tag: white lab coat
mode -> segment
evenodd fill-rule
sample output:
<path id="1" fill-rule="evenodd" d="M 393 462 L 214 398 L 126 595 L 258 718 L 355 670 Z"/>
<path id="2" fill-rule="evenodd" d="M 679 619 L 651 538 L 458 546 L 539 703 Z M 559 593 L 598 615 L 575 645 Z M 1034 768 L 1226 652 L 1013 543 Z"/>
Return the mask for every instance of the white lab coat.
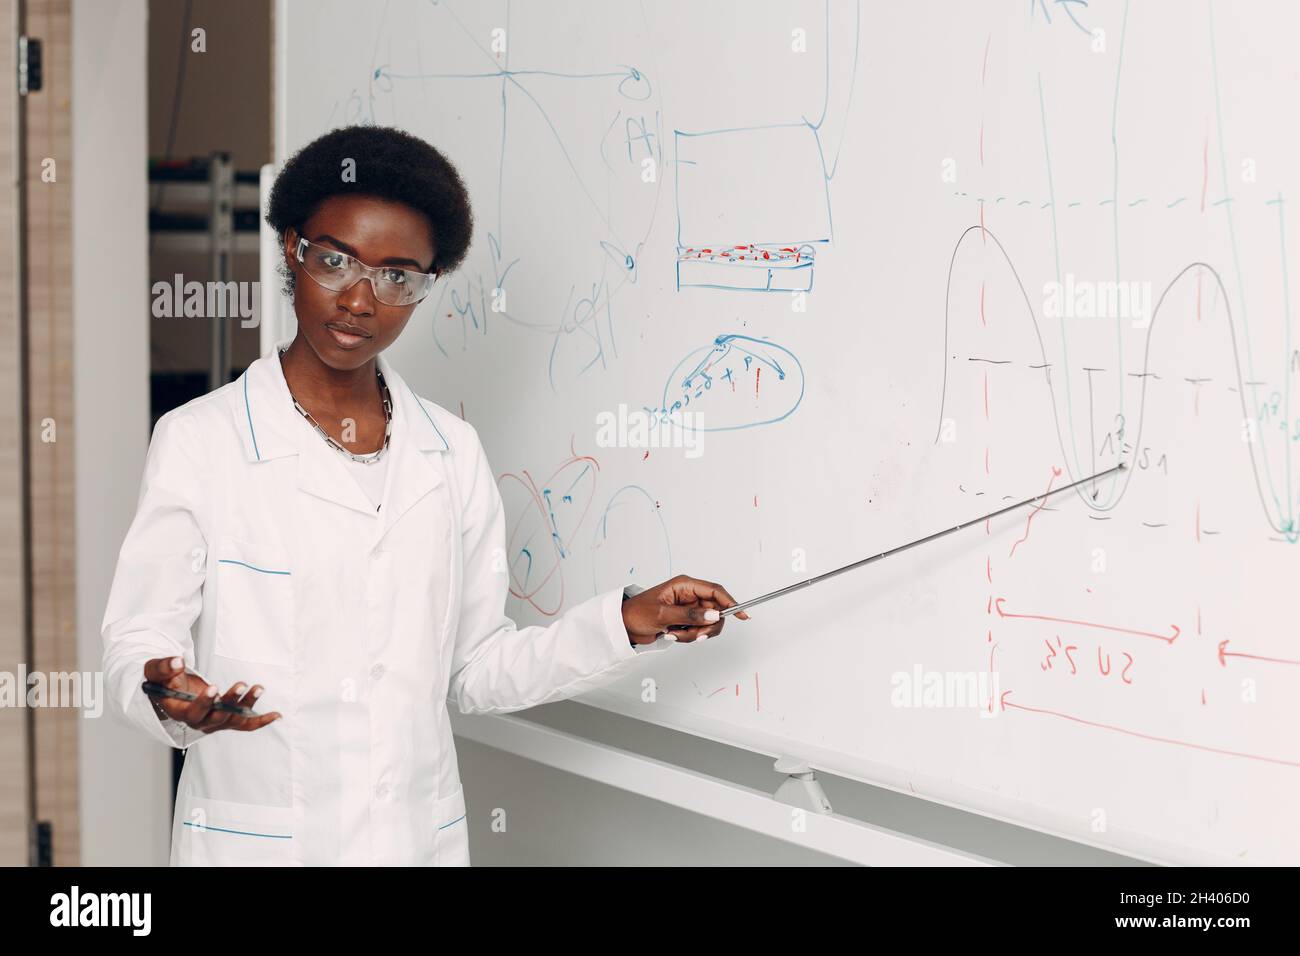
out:
<path id="1" fill-rule="evenodd" d="M 103 623 L 104 669 L 114 709 L 158 742 L 187 749 L 173 823 L 171 865 L 469 865 L 468 824 L 447 705 L 453 701 L 463 713 L 507 712 L 573 696 L 627 672 L 633 661 L 674 646 L 665 640 L 632 648 L 621 621 L 622 590 L 609 590 L 580 603 L 549 625 L 519 628 L 504 614 L 507 591 L 505 520 L 501 496 L 475 428 L 432 402 L 418 398 L 382 355 L 378 359 L 394 401 L 392 442 L 382 506 L 377 511 L 340 458 L 294 409 L 275 348 L 235 381 L 162 416 L 151 438 L 137 511 L 120 552 Z M 258 712 L 281 711 L 282 718 L 255 732 L 221 731 L 207 735 L 158 716 L 141 688 L 145 660 L 175 655 L 224 693 L 235 681 L 265 685 Z"/>

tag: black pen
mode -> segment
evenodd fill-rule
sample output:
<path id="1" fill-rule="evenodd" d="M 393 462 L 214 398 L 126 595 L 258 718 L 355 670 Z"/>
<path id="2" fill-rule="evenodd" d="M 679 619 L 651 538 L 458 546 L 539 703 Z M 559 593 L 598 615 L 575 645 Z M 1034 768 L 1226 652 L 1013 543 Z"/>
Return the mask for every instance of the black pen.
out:
<path id="1" fill-rule="evenodd" d="M 189 692 L 176 690 L 154 682 L 145 680 L 142 684 L 142 689 L 151 696 L 191 701 L 199 700 L 198 696 Z M 252 709 L 218 699 L 213 702 L 212 709 L 221 711 L 230 712 L 241 716 L 256 717 L 260 715 Z"/>

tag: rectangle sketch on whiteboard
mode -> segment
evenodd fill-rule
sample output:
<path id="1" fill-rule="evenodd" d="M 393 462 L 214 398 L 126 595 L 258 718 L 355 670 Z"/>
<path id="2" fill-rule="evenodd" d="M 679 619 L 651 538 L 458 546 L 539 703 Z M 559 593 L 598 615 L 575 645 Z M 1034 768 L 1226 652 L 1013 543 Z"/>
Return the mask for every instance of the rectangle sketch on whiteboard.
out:
<path id="1" fill-rule="evenodd" d="M 689 286 L 758 291 L 811 291 L 816 249 L 830 242 L 830 214 L 827 187 L 819 156 L 816 130 L 803 124 L 693 133 L 675 131 L 678 223 L 677 274 L 679 288 Z"/>

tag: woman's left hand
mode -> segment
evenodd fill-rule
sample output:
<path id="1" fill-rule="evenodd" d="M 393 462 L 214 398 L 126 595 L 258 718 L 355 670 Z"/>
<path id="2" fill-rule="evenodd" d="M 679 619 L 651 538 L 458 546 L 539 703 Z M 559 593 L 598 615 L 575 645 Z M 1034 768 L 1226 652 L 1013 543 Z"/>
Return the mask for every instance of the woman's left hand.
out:
<path id="1" fill-rule="evenodd" d="M 660 635 L 666 633 L 677 641 L 687 643 L 721 634 L 725 621 L 718 612 L 738 603 L 721 585 L 680 575 L 665 582 L 649 588 L 622 603 L 622 617 L 629 637 L 637 644 L 651 643 Z M 745 611 L 738 611 L 735 616 L 743 620 L 751 619 Z"/>

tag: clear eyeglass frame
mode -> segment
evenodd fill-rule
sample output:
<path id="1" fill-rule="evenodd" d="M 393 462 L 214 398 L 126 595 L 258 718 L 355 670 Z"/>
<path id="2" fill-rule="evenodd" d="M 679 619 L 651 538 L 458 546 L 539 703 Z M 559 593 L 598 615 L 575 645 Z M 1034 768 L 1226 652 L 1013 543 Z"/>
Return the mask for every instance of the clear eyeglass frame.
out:
<path id="1" fill-rule="evenodd" d="M 369 278 L 376 300 L 386 305 L 403 306 L 420 302 L 430 293 L 438 273 L 425 273 L 393 266 L 369 266 L 352 256 L 300 236 L 296 248 L 296 258 L 303 266 L 304 272 L 323 288 L 337 292 L 346 291 L 363 278 Z M 334 260 L 333 264 L 327 264 L 327 260 Z"/>

